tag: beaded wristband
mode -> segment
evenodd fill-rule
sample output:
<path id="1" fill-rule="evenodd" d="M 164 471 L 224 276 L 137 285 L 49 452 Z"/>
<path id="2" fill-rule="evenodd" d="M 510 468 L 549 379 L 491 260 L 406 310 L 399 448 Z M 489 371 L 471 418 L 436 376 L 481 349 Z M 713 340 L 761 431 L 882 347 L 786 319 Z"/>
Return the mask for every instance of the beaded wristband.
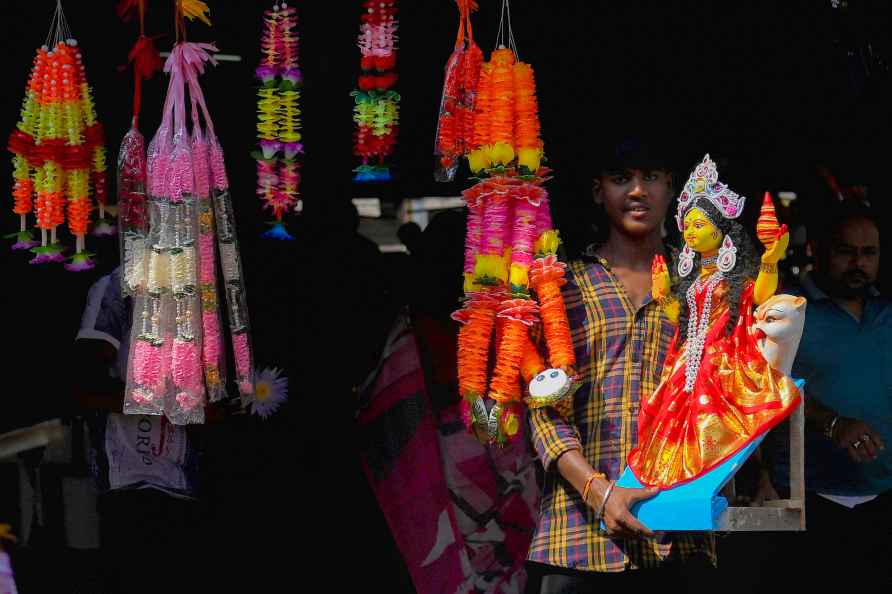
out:
<path id="1" fill-rule="evenodd" d="M 585 484 L 583 489 L 582 494 L 583 501 L 587 504 L 593 481 L 598 478 L 605 479 L 606 475 L 603 473 L 598 472 L 594 472 L 587 480 Z"/>

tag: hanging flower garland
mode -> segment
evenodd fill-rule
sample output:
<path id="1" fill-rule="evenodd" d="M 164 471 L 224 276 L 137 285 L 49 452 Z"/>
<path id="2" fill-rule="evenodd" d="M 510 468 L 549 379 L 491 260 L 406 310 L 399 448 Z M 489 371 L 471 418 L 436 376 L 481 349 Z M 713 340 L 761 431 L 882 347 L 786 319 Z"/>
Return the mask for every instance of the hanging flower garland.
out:
<path id="1" fill-rule="evenodd" d="M 19 216 L 20 227 L 13 249 L 18 250 L 30 249 L 35 255 L 30 263 L 59 262 L 66 260 L 62 254 L 65 249 L 58 240 L 58 227 L 67 221 L 69 229 L 76 239 L 76 253 L 65 266 L 70 271 L 88 270 L 95 264 L 86 249 L 85 240 L 94 199 L 98 202 L 102 219 L 107 201 L 104 131 L 98 120 L 90 86 L 87 82 L 81 51 L 71 34 L 59 0 L 46 43 L 37 50 L 22 106 L 20 119 L 9 139 L 8 148 L 13 154 L 13 212 Z M 36 242 L 28 228 L 28 216 L 31 212 L 36 215 L 37 226 L 41 231 L 41 242 Z"/>
<path id="2" fill-rule="evenodd" d="M 472 0 L 456 0 L 460 16 L 459 27 L 455 47 L 446 64 L 444 84 L 440 107 L 434 152 L 437 159 L 434 176 L 435 180 L 441 182 L 453 181 L 461 157 L 466 155 L 473 143 L 474 125 L 474 111 L 481 66 L 484 60 L 483 52 L 474 41 L 470 13 L 478 9 L 477 3 Z"/>
<path id="3" fill-rule="evenodd" d="M 299 102 L 302 77 L 299 65 L 299 39 L 297 31 L 297 9 L 281 2 L 264 12 L 264 27 L 261 45 L 262 60 L 255 73 L 263 85 L 258 91 L 258 150 L 254 153 L 257 163 L 258 195 L 264 203 L 264 209 L 270 210 L 275 218 L 271 229 L 263 234 L 266 238 L 286 240 L 294 239 L 284 227 L 283 216 L 289 212 L 298 212 L 302 209 L 299 196 L 300 172 L 299 156 L 303 153 Z"/>
<path id="4" fill-rule="evenodd" d="M 462 324 L 459 335 L 458 371 L 463 413 L 468 428 L 484 441 L 501 445 L 517 435 L 524 396 L 520 381 L 530 385 L 527 407 L 555 406 L 564 411 L 573 383 L 575 356 L 560 286 L 565 283 L 566 266 L 556 258 L 560 240 L 552 224 L 547 193 L 543 185 L 551 171 L 541 165 L 543 155 L 533 67 L 518 60 L 511 27 L 509 1 L 503 0 L 503 27 L 499 36 L 513 47 L 500 46 L 480 68 L 475 91 L 473 128 L 463 137 L 470 167 L 478 183 L 463 192 L 468 209 L 464 271 L 466 300 L 463 308 L 452 316 Z M 548 353 L 547 363 L 538 353 L 529 336 L 529 329 L 541 322 Z M 490 345 L 495 339 L 495 359 L 490 379 Z"/>
<path id="5" fill-rule="evenodd" d="M 377 182 L 391 180 L 391 172 L 384 159 L 394 151 L 398 129 L 400 96 L 393 88 L 397 82 L 396 65 L 396 53 L 397 9 L 395 0 L 366 0 L 362 3 L 366 11 L 362 16 L 358 43 L 362 56 L 361 65 L 362 71 L 358 81 L 359 89 L 351 93 L 355 100 L 354 117 L 356 128 L 353 153 L 363 161 L 355 170 L 354 182 Z"/>
<path id="6" fill-rule="evenodd" d="M 243 398 L 254 393 L 254 374 L 246 297 L 233 210 L 222 150 L 197 79 L 216 50 L 213 45 L 183 42 L 176 43 L 164 67 L 170 78 L 161 124 L 147 150 L 146 177 L 148 228 L 142 251 L 131 256 L 142 268 L 134 277 L 134 308 L 124 412 L 130 414 L 165 414 L 174 424 L 203 423 L 205 402 L 220 400 L 226 396 L 226 351 L 220 304 L 225 300 L 238 389 Z M 181 19 L 188 14 L 184 2 L 178 2 L 178 39 L 186 33 Z M 188 92 L 191 118 L 187 118 L 186 97 Z M 218 276 L 218 260 L 222 276 L 222 288 Z"/>
<path id="7" fill-rule="evenodd" d="M 141 259 L 145 253 L 145 243 L 149 226 L 146 196 L 146 142 L 138 127 L 141 104 L 142 82 L 151 78 L 162 69 L 163 63 L 160 54 L 154 44 L 154 38 L 145 35 L 145 0 L 123 0 L 118 4 L 117 13 L 122 20 L 129 21 L 135 9 L 138 16 L 140 31 L 138 39 L 128 54 L 128 62 L 133 65 L 134 85 L 133 112 L 130 130 L 123 137 L 118 156 L 117 182 L 118 214 L 122 270 L 121 279 L 123 295 L 133 296 L 135 289 L 143 283 L 142 273 L 144 269 Z"/>

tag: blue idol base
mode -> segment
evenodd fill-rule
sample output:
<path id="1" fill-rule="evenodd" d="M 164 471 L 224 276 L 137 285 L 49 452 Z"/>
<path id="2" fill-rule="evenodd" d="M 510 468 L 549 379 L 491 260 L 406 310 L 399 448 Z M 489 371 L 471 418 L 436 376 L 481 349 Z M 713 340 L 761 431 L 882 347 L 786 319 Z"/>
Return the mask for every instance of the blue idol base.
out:
<path id="1" fill-rule="evenodd" d="M 662 491 L 652 498 L 637 504 L 631 510 L 633 515 L 647 527 L 656 531 L 707 531 L 716 530 L 718 519 L 728 506 L 728 499 L 718 494 L 761 442 L 761 437 L 722 464 L 696 480 Z M 617 486 L 629 488 L 643 488 L 628 466 L 617 482 Z"/>
<path id="2" fill-rule="evenodd" d="M 718 493 L 731 479 L 761 442 L 764 434 L 736 454 L 717 467 L 697 479 L 658 493 L 655 497 L 637 504 L 631 510 L 633 515 L 647 527 L 656 531 L 710 531 L 717 530 L 719 517 L 728 507 L 728 500 Z M 627 467 L 617 482 L 617 486 L 629 488 L 643 488 L 642 484 Z M 800 380 L 795 383 L 803 391 L 804 382 Z"/>

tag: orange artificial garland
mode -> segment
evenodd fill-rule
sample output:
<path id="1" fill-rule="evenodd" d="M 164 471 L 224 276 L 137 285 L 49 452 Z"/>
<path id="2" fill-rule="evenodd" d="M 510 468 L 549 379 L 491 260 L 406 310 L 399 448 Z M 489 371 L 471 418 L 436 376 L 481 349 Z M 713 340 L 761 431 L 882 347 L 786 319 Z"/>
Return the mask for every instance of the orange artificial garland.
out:
<path id="1" fill-rule="evenodd" d="M 565 273 L 566 265 L 558 260 L 555 256 L 551 255 L 536 260 L 530 270 L 530 282 L 540 301 L 540 313 L 550 361 L 555 367 L 565 369 L 572 368 L 576 362 L 565 306 L 560 289 L 566 282 Z"/>

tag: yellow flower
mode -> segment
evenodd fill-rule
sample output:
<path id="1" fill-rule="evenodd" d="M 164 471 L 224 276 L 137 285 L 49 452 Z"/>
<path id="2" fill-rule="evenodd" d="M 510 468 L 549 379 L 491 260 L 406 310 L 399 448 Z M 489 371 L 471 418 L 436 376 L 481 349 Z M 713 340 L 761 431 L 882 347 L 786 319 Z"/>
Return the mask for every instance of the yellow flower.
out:
<path id="1" fill-rule="evenodd" d="M 517 264 L 511 264 L 510 269 L 510 284 L 514 286 L 526 287 L 528 284 L 528 267 Z"/>
<path id="2" fill-rule="evenodd" d="M 207 13 L 209 13 L 210 9 L 206 3 L 200 0 L 180 0 L 180 9 L 183 15 L 191 20 L 197 18 L 209 26 L 211 26 L 211 22 Z"/>
<path id="3" fill-rule="evenodd" d="M 5 540 L 15 543 L 17 542 L 17 537 L 13 534 L 11 526 L 8 524 L 0 524 L 0 541 Z"/>
<path id="4" fill-rule="evenodd" d="M 271 388 L 269 384 L 265 382 L 257 382 L 255 390 L 255 398 L 262 402 L 266 400 L 270 395 L 271 393 Z"/>
<path id="5" fill-rule="evenodd" d="M 505 165 L 509 163 L 514 159 L 515 155 L 513 147 L 509 144 L 504 142 L 498 142 L 493 145 L 490 145 L 485 148 L 491 157 L 493 163 L 497 165 Z"/>
<path id="6" fill-rule="evenodd" d="M 469 166 L 472 172 L 477 173 L 491 166 L 492 162 L 489 156 L 484 149 L 478 149 L 471 152 L 468 157 Z"/>
<path id="7" fill-rule="evenodd" d="M 518 166 L 525 166 L 533 172 L 535 172 L 539 169 L 542 156 L 542 150 L 538 148 L 523 148 L 519 150 L 518 159 Z"/>
<path id="8" fill-rule="evenodd" d="M 561 241 L 557 230 L 547 230 L 540 235 L 535 244 L 534 251 L 538 254 L 552 255 L 556 254 Z"/>
<path id="9" fill-rule="evenodd" d="M 504 423 L 504 430 L 506 435 L 510 436 L 514 436 L 518 432 L 519 428 L 519 424 L 518 417 L 514 414 L 509 413 L 506 417 Z"/>
<path id="10" fill-rule="evenodd" d="M 491 255 L 487 255 L 483 254 L 476 257 L 474 274 L 476 279 L 485 279 L 483 278 L 497 279 L 503 282 L 507 281 L 507 266 L 503 256 Z"/>
<path id="11" fill-rule="evenodd" d="M 469 293 L 477 291 L 479 288 L 475 280 L 474 274 L 469 272 L 464 272 L 464 292 Z"/>

